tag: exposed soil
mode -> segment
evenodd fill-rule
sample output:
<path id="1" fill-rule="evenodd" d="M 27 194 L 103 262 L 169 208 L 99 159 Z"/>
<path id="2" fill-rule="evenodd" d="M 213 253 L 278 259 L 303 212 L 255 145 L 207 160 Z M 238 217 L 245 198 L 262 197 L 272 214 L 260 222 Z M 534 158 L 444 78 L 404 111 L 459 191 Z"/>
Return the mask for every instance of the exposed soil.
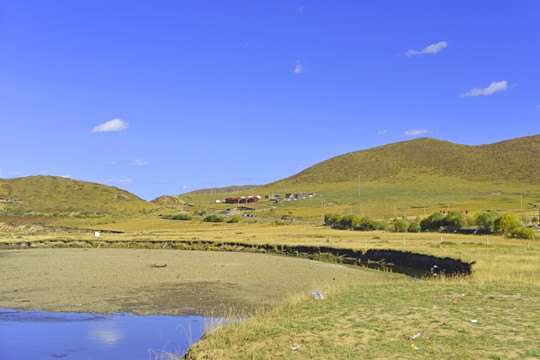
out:
<path id="1" fill-rule="evenodd" d="M 0 308 L 34 310 L 86 312 L 92 313 L 129 312 L 140 314 L 169 314 L 229 315 L 230 310 L 242 313 L 261 307 L 279 304 L 293 294 L 309 294 L 316 288 L 324 289 L 334 285 L 377 283 L 388 281 L 401 276 L 320 262 L 266 254 L 168 250 L 86 249 L 48 249 L 0 250 Z"/>

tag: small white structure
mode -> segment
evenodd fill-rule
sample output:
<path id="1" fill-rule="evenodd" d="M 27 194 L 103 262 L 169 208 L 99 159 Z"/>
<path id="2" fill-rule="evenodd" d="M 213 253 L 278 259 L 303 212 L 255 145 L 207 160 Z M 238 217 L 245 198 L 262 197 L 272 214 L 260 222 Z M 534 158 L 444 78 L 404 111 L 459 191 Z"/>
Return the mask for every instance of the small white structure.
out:
<path id="1" fill-rule="evenodd" d="M 96 230 L 94 234 L 95 238 L 99 238 L 100 237 L 100 233 L 97 231 Z"/>
<path id="2" fill-rule="evenodd" d="M 217 199 L 219 200 L 215 200 L 216 205 L 217 204 L 221 203 L 221 200 Z"/>

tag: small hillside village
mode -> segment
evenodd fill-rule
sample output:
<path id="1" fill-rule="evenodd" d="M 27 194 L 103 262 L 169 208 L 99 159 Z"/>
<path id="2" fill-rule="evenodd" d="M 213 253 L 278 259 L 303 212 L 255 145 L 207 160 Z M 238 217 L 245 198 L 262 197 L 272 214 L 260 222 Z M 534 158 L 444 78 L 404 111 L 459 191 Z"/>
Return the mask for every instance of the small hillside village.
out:
<path id="1" fill-rule="evenodd" d="M 276 203 L 300 200 L 304 199 L 313 198 L 316 194 L 312 192 L 310 193 L 287 193 L 284 195 L 277 194 L 277 195 L 272 194 L 272 195 L 267 194 L 263 197 Z M 257 196 L 237 197 L 229 197 L 224 200 L 215 200 L 215 203 L 238 204 L 251 204 L 259 202 L 262 198 L 262 196 L 258 195 Z"/>

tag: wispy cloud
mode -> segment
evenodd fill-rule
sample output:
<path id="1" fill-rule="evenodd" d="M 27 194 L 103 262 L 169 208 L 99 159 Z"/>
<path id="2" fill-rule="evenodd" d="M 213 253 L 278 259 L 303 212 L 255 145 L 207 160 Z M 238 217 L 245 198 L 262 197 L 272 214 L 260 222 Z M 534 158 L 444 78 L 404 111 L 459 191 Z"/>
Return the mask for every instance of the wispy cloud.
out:
<path id="1" fill-rule="evenodd" d="M 498 82 L 492 82 L 488 87 L 484 88 L 474 88 L 464 93 L 460 94 L 461 97 L 470 97 L 482 95 L 487 96 L 500 91 L 506 91 L 508 86 L 508 85 L 507 81 L 502 81 Z"/>
<path id="2" fill-rule="evenodd" d="M 298 61 L 293 71 L 294 74 L 298 74 L 302 73 L 304 69 L 303 65 L 301 65 Z"/>
<path id="3" fill-rule="evenodd" d="M 145 166 L 149 164 L 149 161 L 138 159 L 129 165 L 131 166 L 140 167 Z"/>
<path id="4" fill-rule="evenodd" d="M 407 136 L 411 136 L 409 137 L 416 136 L 431 133 L 433 133 L 433 131 L 424 129 L 410 129 L 412 130 L 405 131 L 404 135 Z"/>
<path id="5" fill-rule="evenodd" d="M 133 183 L 133 179 L 108 179 L 104 181 L 105 184 L 109 184 L 124 185 L 129 185 Z"/>
<path id="6" fill-rule="evenodd" d="M 409 56 L 419 55 L 432 54 L 436 54 L 446 47 L 447 47 L 447 42 L 443 41 L 427 46 L 423 50 L 419 51 L 413 49 L 409 50 L 406 52 L 406 56 L 411 57 Z"/>
<path id="7" fill-rule="evenodd" d="M 107 132 L 116 132 L 124 130 L 128 128 L 128 123 L 120 119 L 114 119 L 97 126 L 92 129 L 92 133 Z"/>
<path id="8" fill-rule="evenodd" d="M 60 175 L 60 177 L 67 178 L 67 179 L 71 179 L 72 177 L 72 175 L 71 174 L 67 174 L 65 175 Z"/>
<path id="9" fill-rule="evenodd" d="M 377 135 L 382 135 L 387 133 L 389 131 L 386 129 L 382 129 L 384 130 L 379 130 L 377 133 Z"/>
<path id="10" fill-rule="evenodd" d="M 187 185 L 183 185 L 182 188 L 182 189 L 187 190 L 191 189 L 191 187 Z"/>

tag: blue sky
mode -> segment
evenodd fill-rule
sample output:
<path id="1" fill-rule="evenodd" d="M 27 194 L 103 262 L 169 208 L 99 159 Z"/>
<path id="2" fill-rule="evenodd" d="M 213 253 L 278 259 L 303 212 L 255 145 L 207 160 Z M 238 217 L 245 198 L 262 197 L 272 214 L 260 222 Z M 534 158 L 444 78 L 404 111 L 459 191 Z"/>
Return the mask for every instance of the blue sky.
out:
<path id="1" fill-rule="evenodd" d="M 0 178 L 36 175 L 55 175 L 121 187 L 147 200 L 166 194 L 178 194 L 199 188 L 266 183 L 285 178 L 319 162 L 341 154 L 425 136 L 467 145 L 485 144 L 540 133 L 540 1 L 531 1 L 97 1 L 48 1 L 0 0 L 0 109 L 1 137 Z"/>

